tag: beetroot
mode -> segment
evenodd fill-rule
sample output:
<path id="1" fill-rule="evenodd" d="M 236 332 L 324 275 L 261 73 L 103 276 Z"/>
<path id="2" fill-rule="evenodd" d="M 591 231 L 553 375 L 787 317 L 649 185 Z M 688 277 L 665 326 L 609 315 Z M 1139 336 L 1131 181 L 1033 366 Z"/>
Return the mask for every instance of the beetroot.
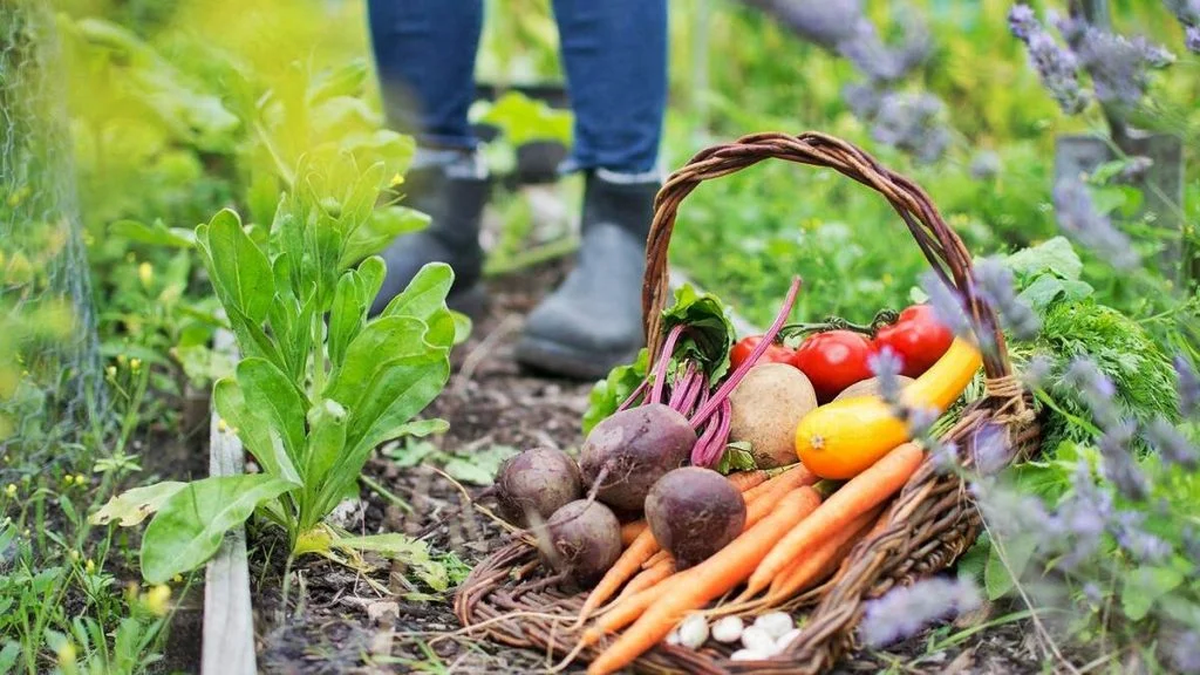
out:
<path id="1" fill-rule="evenodd" d="M 582 447 L 580 465 L 585 485 L 597 490 L 597 498 L 604 503 L 623 510 L 634 510 L 642 508 L 647 494 L 656 481 L 668 472 L 686 464 L 697 439 L 695 431 L 684 416 L 667 405 L 653 403 L 617 412 L 597 424 L 589 434 Z"/>
<path id="2" fill-rule="evenodd" d="M 698 467 L 684 467 L 669 472 L 654 485 L 645 501 L 646 520 L 659 545 L 674 556 L 680 569 L 697 564 L 721 549 L 741 533 L 746 520 L 746 506 L 742 494 L 730 481 L 716 471 Z"/>
<path id="3" fill-rule="evenodd" d="M 496 495 L 501 516 L 514 525 L 528 528 L 534 515 L 537 520 L 544 521 L 566 504 L 584 496 L 579 468 L 574 459 L 560 450 L 545 448 L 538 448 L 525 451 L 505 461 L 501 466 L 496 478 Z"/>
<path id="4" fill-rule="evenodd" d="M 620 533 L 620 523 L 611 510 L 598 502 L 586 500 L 576 500 L 567 504 L 553 513 L 547 523 L 541 538 L 543 556 L 556 570 L 572 578 L 581 585 L 587 585 L 597 580 L 610 568 L 620 555 L 622 547 Z"/>

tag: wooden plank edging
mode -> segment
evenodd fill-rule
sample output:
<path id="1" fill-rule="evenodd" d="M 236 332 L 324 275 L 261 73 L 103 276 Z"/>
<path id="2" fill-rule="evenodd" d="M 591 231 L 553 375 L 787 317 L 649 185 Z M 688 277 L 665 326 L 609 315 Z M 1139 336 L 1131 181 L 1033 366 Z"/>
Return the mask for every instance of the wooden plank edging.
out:
<path id="1" fill-rule="evenodd" d="M 226 534 L 218 553 L 206 566 L 201 668 L 201 675 L 252 675 L 257 672 L 253 616 L 252 611 L 245 531 L 242 525 Z M 238 475 L 244 471 L 244 458 L 242 446 L 236 434 L 221 429 L 220 418 L 214 406 L 210 422 L 210 476 Z M 214 338 L 214 350 L 236 356 L 236 347 L 232 334 L 222 330 Z"/>

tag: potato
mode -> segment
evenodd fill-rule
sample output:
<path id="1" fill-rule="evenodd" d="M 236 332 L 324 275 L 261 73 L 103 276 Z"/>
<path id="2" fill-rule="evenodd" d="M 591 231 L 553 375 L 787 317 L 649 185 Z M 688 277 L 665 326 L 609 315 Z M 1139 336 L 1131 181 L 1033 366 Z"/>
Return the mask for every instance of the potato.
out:
<path id="1" fill-rule="evenodd" d="M 817 406 L 815 391 L 809 379 L 798 369 L 788 364 L 778 363 L 764 363 L 752 367 L 730 396 L 732 411 L 730 441 L 749 442 L 757 464 L 761 468 L 769 468 L 791 464 L 798 461 L 794 443 L 795 430 L 801 418 Z"/>
<path id="2" fill-rule="evenodd" d="M 880 390 L 878 377 L 871 377 L 851 385 L 839 393 L 833 400 L 835 401 L 847 398 L 862 396 L 878 395 Z M 896 378 L 902 388 L 913 382 L 913 378 L 897 375 Z"/>

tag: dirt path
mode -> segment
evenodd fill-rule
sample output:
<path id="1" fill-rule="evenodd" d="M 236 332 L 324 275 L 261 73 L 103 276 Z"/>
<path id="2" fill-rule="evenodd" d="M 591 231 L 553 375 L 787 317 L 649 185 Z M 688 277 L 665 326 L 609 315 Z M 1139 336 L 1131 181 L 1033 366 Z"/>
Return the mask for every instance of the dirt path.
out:
<path id="1" fill-rule="evenodd" d="M 293 578 L 286 617 L 280 612 L 282 559 L 269 540 L 258 544 L 272 562 L 252 570 L 260 640 L 259 669 L 271 673 L 424 672 L 441 673 L 528 673 L 546 669 L 545 655 L 497 646 L 455 634 L 460 625 L 451 610 L 452 593 L 432 594 L 427 587 L 410 585 L 411 571 L 398 566 L 372 577 L 375 586 L 345 567 L 329 562 L 307 560 Z M 543 293 L 561 278 L 566 265 L 557 261 L 491 283 L 492 301 L 488 315 L 477 323 L 471 340 L 454 355 L 455 372 L 447 388 L 428 413 L 449 420 L 450 432 L 435 441 L 441 450 L 461 454 L 484 452 L 493 446 L 573 448 L 579 444 L 579 419 L 586 407 L 590 385 L 538 377 L 522 372 L 512 359 L 512 349 L 525 315 Z M 378 457 L 368 465 L 368 475 L 410 506 L 411 513 L 369 490 L 364 513 L 350 525 L 364 533 L 399 531 L 424 540 L 436 551 L 452 551 L 471 566 L 504 542 L 503 530 L 468 506 L 459 489 L 425 464 L 402 469 L 391 458 Z M 912 639 L 891 652 L 861 656 L 843 664 L 843 672 L 998 673 L 1029 672 L 1041 669 L 1023 625 L 1009 624 L 953 645 L 940 646 L 944 634 L 932 633 Z"/>

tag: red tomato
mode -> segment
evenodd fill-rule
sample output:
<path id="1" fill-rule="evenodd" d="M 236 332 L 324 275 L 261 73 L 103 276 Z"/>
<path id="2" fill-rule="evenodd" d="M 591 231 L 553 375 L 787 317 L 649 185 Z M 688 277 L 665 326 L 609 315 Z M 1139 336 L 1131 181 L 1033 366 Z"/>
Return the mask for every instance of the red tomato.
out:
<path id="1" fill-rule="evenodd" d="M 929 369 L 949 348 L 954 338 L 952 331 L 936 320 L 935 313 L 930 305 L 921 304 L 909 307 L 901 312 L 896 323 L 882 328 L 877 331 L 874 341 L 875 349 L 890 347 L 901 360 L 902 364 L 901 374 L 910 377 L 917 377 Z"/>
<path id="2" fill-rule="evenodd" d="M 736 343 L 731 349 L 730 356 L 732 368 L 736 368 L 748 358 L 756 347 L 761 342 L 763 335 L 745 337 Z M 779 344 L 770 344 L 758 359 L 757 363 L 790 363 L 794 354 L 793 350 Z"/>
<path id="3" fill-rule="evenodd" d="M 871 341 L 865 336 L 849 330 L 833 330 L 815 334 L 805 340 L 798 348 L 792 363 L 810 379 L 820 402 L 828 402 L 848 386 L 872 376 L 867 360 L 872 351 Z"/>

